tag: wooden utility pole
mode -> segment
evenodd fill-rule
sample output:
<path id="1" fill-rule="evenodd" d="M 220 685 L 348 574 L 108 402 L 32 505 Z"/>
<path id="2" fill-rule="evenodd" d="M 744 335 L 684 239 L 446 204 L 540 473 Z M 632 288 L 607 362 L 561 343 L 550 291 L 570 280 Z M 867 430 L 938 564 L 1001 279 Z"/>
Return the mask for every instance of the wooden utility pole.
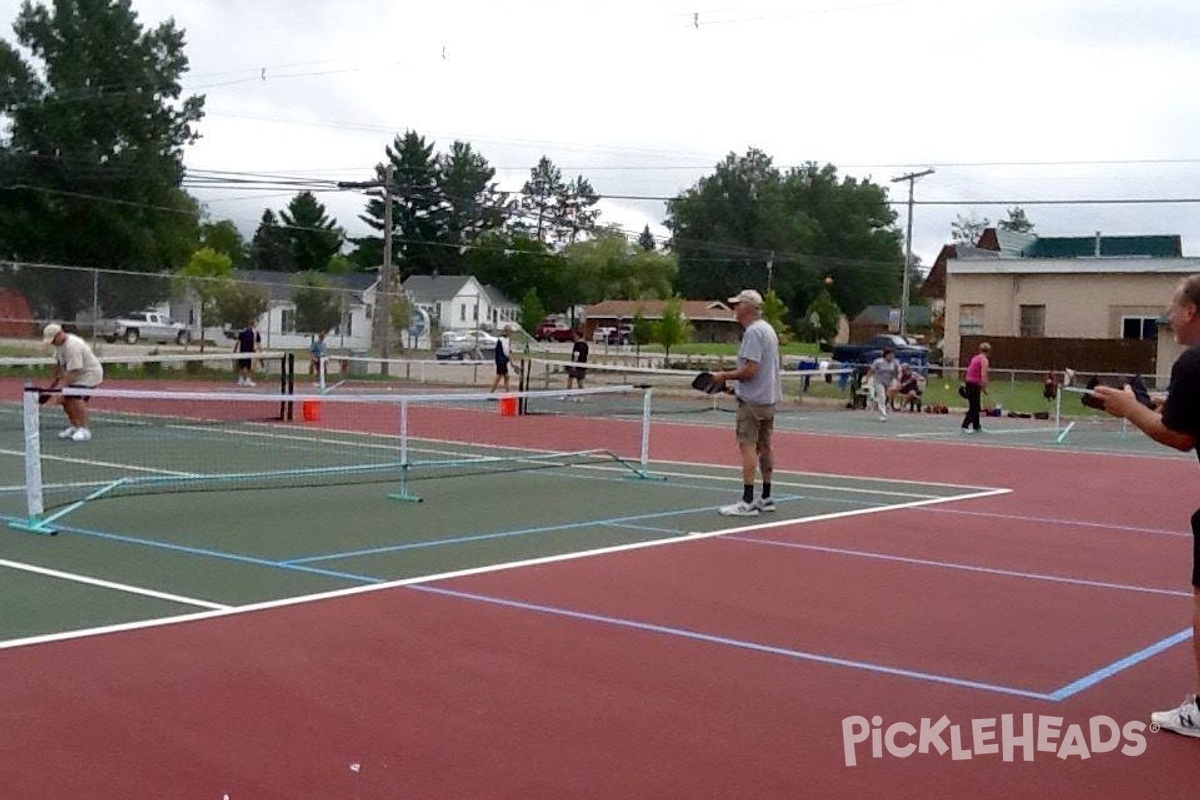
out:
<path id="1" fill-rule="evenodd" d="M 907 323 L 910 289 L 910 275 L 912 267 L 912 232 L 913 224 L 914 184 L 917 178 L 933 174 L 935 170 L 930 169 L 917 173 L 911 173 L 895 178 L 890 182 L 894 183 L 905 181 L 909 182 L 907 229 L 906 238 L 906 251 L 902 284 L 902 296 L 900 312 L 899 334 L 905 337 L 907 330 Z"/>

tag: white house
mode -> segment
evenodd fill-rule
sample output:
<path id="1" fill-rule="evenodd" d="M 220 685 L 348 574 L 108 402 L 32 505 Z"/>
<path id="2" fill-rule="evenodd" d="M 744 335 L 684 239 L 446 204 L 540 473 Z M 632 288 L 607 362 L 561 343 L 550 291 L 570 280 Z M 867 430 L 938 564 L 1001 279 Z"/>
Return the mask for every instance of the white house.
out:
<path id="1" fill-rule="evenodd" d="M 412 275 L 401 286 L 412 304 L 428 313 L 433 324 L 443 331 L 452 330 L 494 329 L 517 318 L 517 307 L 495 287 L 482 285 L 473 275 Z"/>
<path id="2" fill-rule="evenodd" d="M 257 286 L 266 291 L 270 302 L 267 313 L 256 321 L 265 349 L 307 349 L 312 335 L 296 331 L 296 307 L 292 299 L 293 283 L 298 273 L 254 270 L 241 270 L 234 273 L 233 280 Z M 331 348 L 350 350 L 368 350 L 371 343 L 371 313 L 378 276 L 372 273 L 352 273 L 347 275 L 327 274 L 321 275 L 338 299 L 342 312 L 340 324 L 328 333 L 327 341 Z M 195 339 L 199 339 L 201 322 L 194 302 L 171 303 L 170 313 L 173 318 L 188 325 Z M 223 345 L 225 339 L 224 331 L 204 321 L 204 337 Z"/>

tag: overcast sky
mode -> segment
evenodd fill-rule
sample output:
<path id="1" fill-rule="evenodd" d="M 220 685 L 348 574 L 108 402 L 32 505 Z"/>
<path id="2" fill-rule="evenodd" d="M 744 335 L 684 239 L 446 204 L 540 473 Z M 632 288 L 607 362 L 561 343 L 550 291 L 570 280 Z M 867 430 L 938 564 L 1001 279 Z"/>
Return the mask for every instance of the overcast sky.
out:
<path id="1" fill-rule="evenodd" d="M 366 0 L 132 0 L 147 28 L 171 16 L 185 30 L 190 68 L 184 87 L 207 96 L 201 139 L 186 152 L 189 169 L 282 173 L 345 180 L 369 180 L 392 138 L 412 128 L 444 150 L 457 138 L 469 142 L 495 166 L 501 189 L 519 189 L 540 156 L 548 155 L 568 177 L 582 173 L 601 194 L 671 196 L 692 185 L 728 153 L 758 147 L 783 167 L 814 161 L 890 186 L 893 200 L 907 199 L 907 184 L 889 184 L 893 177 L 934 167 L 916 186 L 917 201 L 954 201 L 915 208 L 914 251 L 929 266 L 957 215 L 1002 218 L 1006 207 L 983 202 L 1200 198 L 1200 4 L 1194 0 L 806 0 L 687 3 L 676 0 L 508 0 L 501 2 Z M 1025 210 L 1041 235 L 1182 234 L 1185 255 L 1200 256 L 1200 204 L 1027 205 Z M 214 219 L 233 218 L 249 236 L 265 207 L 283 208 L 291 196 L 227 190 L 198 193 Z M 601 220 L 637 232 L 646 224 L 665 235 L 663 203 L 605 199 Z M 364 234 L 358 196 L 323 194 L 318 197 L 351 234 Z M 0 0 L 8 39 L 20 3 Z M 901 202 L 897 224 L 904 228 L 907 210 Z"/>

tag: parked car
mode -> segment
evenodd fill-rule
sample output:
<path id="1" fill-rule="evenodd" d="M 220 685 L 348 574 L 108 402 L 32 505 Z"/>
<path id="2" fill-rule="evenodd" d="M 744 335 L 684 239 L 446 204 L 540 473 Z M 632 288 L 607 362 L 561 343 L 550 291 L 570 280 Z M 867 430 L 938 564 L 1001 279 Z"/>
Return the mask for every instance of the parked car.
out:
<path id="1" fill-rule="evenodd" d="M 165 314 L 150 310 L 124 314 L 114 320 L 101 320 L 96 327 L 96 333 L 111 343 L 120 339 L 129 344 L 135 344 L 140 341 L 147 341 L 185 345 L 190 341 L 190 333 L 182 323 L 174 322 Z"/>
<path id="2" fill-rule="evenodd" d="M 610 326 L 602 326 L 594 329 L 592 338 L 594 343 L 600 344 L 604 344 L 608 343 L 609 336 L 614 333 L 616 329 Z"/>
<path id="3" fill-rule="evenodd" d="M 574 331 L 566 322 L 553 318 L 546 318 L 539 323 L 534 332 L 534 338 L 539 341 L 547 341 L 568 342 L 573 341 Z"/>
<path id="4" fill-rule="evenodd" d="M 832 353 L 833 361 L 856 364 L 869 364 L 881 356 L 885 348 L 893 349 L 897 361 L 923 369 L 927 365 L 929 351 L 927 347 L 911 344 L 901 336 L 893 334 L 879 334 L 864 344 L 847 344 L 834 347 Z"/>
<path id="5" fill-rule="evenodd" d="M 442 345 L 435 353 L 435 358 L 442 360 L 481 360 L 487 358 L 497 345 L 497 337 L 485 331 L 479 330 L 469 331 L 446 331 L 442 337 Z"/>

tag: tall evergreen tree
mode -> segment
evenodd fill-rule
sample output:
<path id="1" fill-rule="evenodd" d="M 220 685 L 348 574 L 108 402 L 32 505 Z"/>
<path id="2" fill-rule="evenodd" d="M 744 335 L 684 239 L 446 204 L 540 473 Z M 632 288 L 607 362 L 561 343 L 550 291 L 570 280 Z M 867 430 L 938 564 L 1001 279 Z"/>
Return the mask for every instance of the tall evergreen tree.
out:
<path id="1" fill-rule="evenodd" d="M 561 170 L 553 164 L 548 157 L 542 156 L 537 164 L 531 171 L 530 177 L 523 186 L 518 204 L 519 222 L 513 227 L 539 241 L 548 243 L 553 241 L 553 229 L 557 204 L 566 188 L 562 178 Z"/>
<path id="2" fill-rule="evenodd" d="M 647 224 L 639 235 L 636 243 L 646 252 L 652 252 L 656 250 L 657 244 L 648 224 Z"/>
<path id="3" fill-rule="evenodd" d="M 327 271 L 330 261 L 340 250 L 345 238 L 344 231 L 332 220 L 327 217 L 325 206 L 317 201 L 311 192 L 305 191 L 295 196 L 290 202 L 287 210 L 279 212 L 289 244 L 291 257 L 290 269 L 299 272 Z"/>
<path id="4" fill-rule="evenodd" d="M 183 267 L 196 247 L 199 208 L 181 189 L 184 147 L 196 139 L 195 124 L 203 117 L 203 96 L 184 96 L 179 81 L 188 68 L 183 33 L 172 20 L 145 30 L 127 0 L 62 0 L 51 5 L 25 1 L 12 28 L 21 49 L 0 40 L 0 111 L 8 123 L 8 134 L 0 145 L 0 181 L 11 189 L 0 193 L 0 257 L 17 260 L 145 271 L 165 271 Z M 89 276 L 81 273 L 41 280 L 26 270 L 24 290 L 40 314 L 70 316 L 90 302 Z M 122 281 L 122 296 L 107 298 L 113 304 L 131 305 L 144 300 L 149 287 L 170 285 L 167 281 Z"/>
<path id="5" fill-rule="evenodd" d="M 275 213 L 269 209 L 265 209 L 250 246 L 250 263 L 253 269 L 271 271 L 292 271 L 292 253 L 287 231 L 280 227 Z"/>
<path id="6" fill-rule="evenodd" d="M 495 171 L 481 154 L 474 151 L 470 144 L 454 141 L 449 153 L 437 156 L 437 179 L 446 207 L 443 236 L 445 242 L 451 246 L 441 260 L 446 266 L 444 272 L 460 273 L 457 262 L 464 246 L 470 244 L 489 231 L 499 229 L 507 221 L 510 203 L 494 182 Z"/>
<path id="7" fill-rule="evenodd" d="M 393 223 L 393 261 L 399 268 L 401 279 L 413 274 L 430 274 L 440 269 L 451 250 L 441 236 L 447 209 L 438 181 L 437 161 L 434 155 L 434 145 L 411 129 L 403 137 L 397 136 L 391 145 L 385 148 L 386 162 L 392 169 Z M 381 235 L 355 240 L 361 252 L 378 252 L 382 263 L 382 235 L 385 217 L 384 200 L 380 194 L 369 201 L 361 220 Z M 387 170 L 384 164 L 377 166 L 377 179 L 382 186 Z"/>
<path id="8" fill-rule="evenodd" d="M 561 245 L 575 243 L 580 233 L 593 232 L 601 212 L 595 207 L 599 198 L 588 180 L 581 175 L 566 184 L 556 198 L 554 239 Z"/>

